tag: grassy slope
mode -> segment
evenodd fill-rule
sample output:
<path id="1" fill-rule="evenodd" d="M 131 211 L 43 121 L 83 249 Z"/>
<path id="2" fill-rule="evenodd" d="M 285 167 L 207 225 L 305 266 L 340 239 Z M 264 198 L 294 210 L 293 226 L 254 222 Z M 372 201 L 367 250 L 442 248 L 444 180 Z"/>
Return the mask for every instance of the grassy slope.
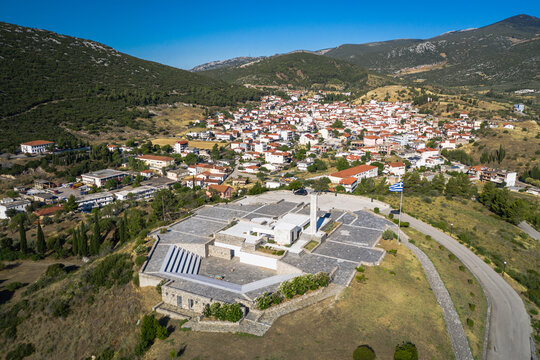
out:
<path id="1" fill-rule="evenodd" d="M 506 269 L 517 271 L 523 274 L 530 269 L 537 271 L 540 257 L 540 244 L 529 237 L 523 238 L 519 235 L 523 232 L 515 226 L 502 220 L 490 212 L 477 202 L 469 200 L 447 200 L 441 197 L 437 198 L 432 198 L 433 202 L 429 205 L 416 197 L 405 197 L 403 203 L 404 211 L 421 220 L 428 222 L 437 222 L 446 224 L 449 233 L 451 228 L 450 224 L 453 224 L 453 235 L 460 233 L 467 230 L 473 233 L 476 240 L 472 240 L 476 247 L 471 249 L 479 256 L 490 259 L 493 266 L 503 267 L 503 261 L 507 261 Z M 539 311 L 538 307 L 523 295 L 526 290 L 523 286 L 509 276 L 504 276 L 505 280 L 521 295 L 527 309 Z M 399 206 L 399 198 L 395 196 L 389 196 L 384 200 L 394 206 Z"/>
<path id="2" fill-rule="evenodd" d="M 428 239 L 422 234 L 412 228 L 404 229 L 415 242 L 415 245 L 421 249 L 432 261 L 445 285 L 448 290 L 461 321 L 468 339 L 470 348 L 475 359 L 481 359 L 482 357 L 486 317 L 487 313 L 487 300 L 480 285 L 472 273 L 466 267 L 459 269 L 463 265 L 459 259 L 450 256 L 451 253 L 432 239 Z M 474 324 L 472 328 L 467 325 L 467 318 L 473 320 Z M 475 304 L 475 309 L 473 312 L 468 304 Z"/>
<path id="3" fill-rule="evenodd" d="M 179 348 L 182 344 L 186 346 L 185 358 L 191 359 L 349 359 L 357 345 L 368 344 L 376 351 L 377 358 L 386 359 L 392 358 L 395 345 L 408 340 L 416 344 L 422 359 L 452 359 L 453 354 L 441 311 L 423 273 L 421 266 L 411 253 L 401 245 L 396 256 L 387 255 L 380 267 L 366 268 L 367 283 L 360 283 L 354 280 L 338 301 L 328 300 L 301 310 L 278 319 L 264 337 L 256 337 L 226 334 L 187 332 L 176 331 L 166 342 L 157 341 L 146 357 L 147 359 L 166 358 L 170 350 Z M 397 244 L 383 241 L 382 246 L 387 249 L 398 248 Z"/>

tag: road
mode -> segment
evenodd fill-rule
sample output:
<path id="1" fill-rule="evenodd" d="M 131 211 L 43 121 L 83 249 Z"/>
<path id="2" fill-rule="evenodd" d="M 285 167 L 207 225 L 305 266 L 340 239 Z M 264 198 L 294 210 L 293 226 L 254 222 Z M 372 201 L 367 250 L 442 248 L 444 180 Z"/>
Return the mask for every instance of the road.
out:
<path id="1" fill-rule="evenodd" d="M 538 241 L 540 241 L 540 233 L 537 231 L 530 225 L 524 221 L 518 225 L 518 227 L 534 239 Z"/>
<path id="2" fill-rule="evenodd" d="M 522 300 L 513 288 L 498 274 L 488 265 L 471 251 L 456 240 L 432 226 L 403 213 L 402 221 L 410 222 L 410 226 L 431 237 L 458 257 L 476 277 L 481 285 L 487 298 L 490 308 L 487 326 L 489 325 L 487 336 L 488 336 L 484 357 L 490 360 L 531 360 L 531 348 L 530 335 L 532 331 L 529 318 Z M 371 209 L 378 206 L 382 214 L 391 210 L 388 204 L 362 197 L 350 195 L 324 193 L 320 195 L 319 205 L 322 210 L 329 210 L 333 208 L 354 211 L 364 208 Z M 242 200 L 243 203 L 271 201 L 277 201 L 284 198 L 288 201 L 309 203 L 310 197 L 294 195 L 289 191 L 277 191 L 275 192 L 268 192 L 256 197 L 249 197 Z"/>
<path id="3" fill-rule="evenodd" d="M 488 265 L 467 248 L 448 235 L 423 222 L 403 213 L 402 220 L 410 223 L 412 227 L 425 234 L 430 236 L 458 257 L 477 278 L 483 288 L 491 308 L 489 319 L 488 343 L 486 351 L 488 360 L 507 360 L 511 359 L 520 360 L 531 360 L 531 354 L 530 335 L 532 331 L 528 314 L 521 299 L 514 289 L 498 274 Z"/>

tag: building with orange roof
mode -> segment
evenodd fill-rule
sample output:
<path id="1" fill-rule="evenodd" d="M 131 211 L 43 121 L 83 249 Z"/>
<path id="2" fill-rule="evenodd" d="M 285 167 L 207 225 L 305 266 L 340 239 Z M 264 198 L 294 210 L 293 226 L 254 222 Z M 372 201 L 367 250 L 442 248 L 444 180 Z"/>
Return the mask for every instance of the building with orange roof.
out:
<path id="1" fill-rule="evenodd" d="M 49 141 L 41 140 L 36 140 L 34 141 L 27 142 L 21 144 L 21 152 L 31 154 L 38 154 L 47 151 L 53 147 L 54 143 Z"/>

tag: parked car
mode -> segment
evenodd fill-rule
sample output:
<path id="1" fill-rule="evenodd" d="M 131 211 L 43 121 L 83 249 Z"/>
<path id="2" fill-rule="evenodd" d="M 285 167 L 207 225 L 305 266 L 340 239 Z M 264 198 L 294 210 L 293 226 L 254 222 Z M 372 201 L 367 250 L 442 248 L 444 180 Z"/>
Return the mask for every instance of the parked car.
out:
<path id="1" fill-rule="evenodd" d="M 296 195 L 300 195 L 304 196 L 308 194 L 307 190 L 303 188 L 293 191 L 293 194 Z"/>

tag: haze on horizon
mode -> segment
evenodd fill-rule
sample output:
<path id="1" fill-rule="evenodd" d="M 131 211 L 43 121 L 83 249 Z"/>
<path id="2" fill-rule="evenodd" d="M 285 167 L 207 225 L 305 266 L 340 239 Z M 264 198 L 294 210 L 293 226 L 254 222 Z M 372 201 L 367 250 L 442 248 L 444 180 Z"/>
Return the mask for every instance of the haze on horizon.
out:
<path id="1" fill-rule="evenodd" d="M 6 1 L 0 2 L 0 21 L 38 28 L 101 42 L 127 54 L 181 68 L 190 69 L 199 64 L 241 56 L 265 56 L 302 49 L 317 50 L 336 46 L 347 43 L 360 43 L 390 40 L 400 38 L 429 38 L 450 31 L 484 26 L 518 14 L 538 16 L 540 12 L 540 3 L 536 1 L 480 1 L 474 2 L 459 0 L 449 8 L 440 3 L 423 1 L 404 5 L 396 1 L 385 2 L 384 7 L 372 2 L 366 3 L 350 2 L 343 4 L 315 1 L 279 2 L 259 4 L 240 0 L 233 5 L 223 2 L 188 3 L 182 4 L 172 1 L 153 2 L 135 1 L 127 3 L 97 1 L 90 4 L 59 1 L 53 3 Z"/>

